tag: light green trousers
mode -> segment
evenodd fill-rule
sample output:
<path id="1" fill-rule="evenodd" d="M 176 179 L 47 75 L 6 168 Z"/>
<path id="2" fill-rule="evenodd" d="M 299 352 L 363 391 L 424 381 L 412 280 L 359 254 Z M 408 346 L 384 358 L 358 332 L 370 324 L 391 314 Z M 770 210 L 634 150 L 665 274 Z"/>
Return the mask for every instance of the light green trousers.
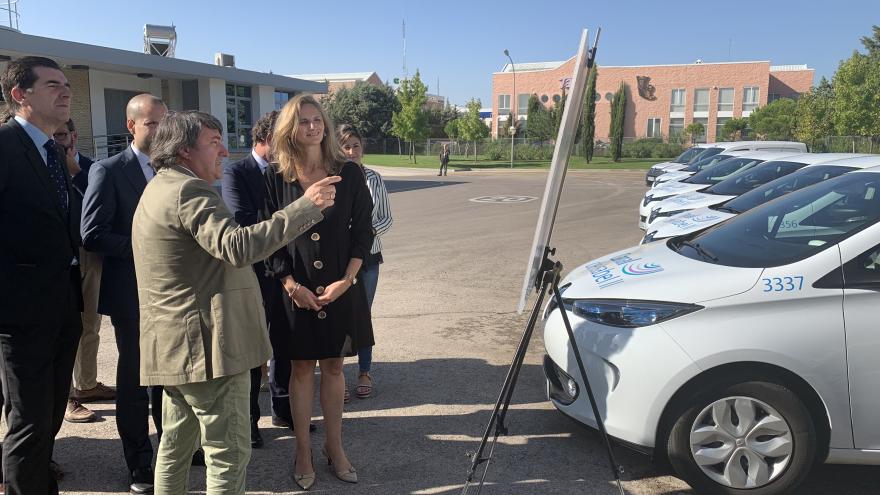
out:
<path id="1" fill-rule="evenodd" d="M 214 379 L 207 382 L 164 387 L 162 407 L 162 421 L 163 433 L 157 456 L 154 491 L 155 495 L 183 495 L 187 493 L 187 484 L 191 459 L 200 435 L 206 463 L 206 486 L 208 495 L 237 495 L 245 493 L 246 468 L 251 455 L 249 405 L 250 370 L 236 375 Z"/>

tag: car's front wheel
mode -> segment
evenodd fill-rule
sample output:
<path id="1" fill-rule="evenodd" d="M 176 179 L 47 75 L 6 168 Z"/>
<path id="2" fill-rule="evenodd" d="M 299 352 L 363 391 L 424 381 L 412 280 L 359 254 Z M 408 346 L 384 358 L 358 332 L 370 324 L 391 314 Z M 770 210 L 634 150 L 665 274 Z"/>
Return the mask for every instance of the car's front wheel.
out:
<path id="1" fill-rule="evenodd" d="M 767 495 L 792 493 L 805 478 L 816 459 L 816 433 L 812 419 L 806 407 L 791 390 L 779 384 L 761 381 L 750 381 L 736 384 L 719 384 L 702 388 L 703 392 L 681 410 L 670 431 L 667 447 L 670 462 L 677 473 L 699 493 L 732 495 Z"/>

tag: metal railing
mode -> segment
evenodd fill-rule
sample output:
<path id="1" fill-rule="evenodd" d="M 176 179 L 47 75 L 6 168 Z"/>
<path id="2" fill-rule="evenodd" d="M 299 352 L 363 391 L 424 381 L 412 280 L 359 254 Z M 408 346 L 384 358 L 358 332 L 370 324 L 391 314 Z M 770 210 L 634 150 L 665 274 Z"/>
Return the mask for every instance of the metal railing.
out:
<path id="1" fill-rule="evenodd" d="M 131 142 L 132 137 L 129 133 L 121 134 L 94 136 L 92 138 L 92 148 L 93 158 L 97 160 L 112 156 L 122 151 L 128 147 Z"/>
<path id="2" fill-rule="evenodd" d="M 17 10 L 17 6 L 18 0 L 6 0 L 5 4 L 0 2 L 0 28 L 11 29 L 9 30 L 19 31 L 19 26 L 20 16 Z"/>

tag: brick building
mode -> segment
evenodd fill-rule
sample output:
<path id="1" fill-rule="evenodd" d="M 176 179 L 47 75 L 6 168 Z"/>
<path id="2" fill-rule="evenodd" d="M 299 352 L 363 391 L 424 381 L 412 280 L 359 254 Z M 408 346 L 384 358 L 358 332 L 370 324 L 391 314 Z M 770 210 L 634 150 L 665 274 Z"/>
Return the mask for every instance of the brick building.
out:
<path id="1" fill-rule="evenodd" d="M 126 146 L 129 138 L 125 124 L 125 105 L 132 96 L 146 92 L 162 98 L 171 110 L 200 110 L 214 115 L 224 124 L 224 136 L 233 158 L 249 152 L 251 145 L 250 130 L 260 116 L 283 105 L 292 95 L 302 92 L 325 93 L 326 84 L 236 68 L 24 34 L 14 29 L 0 26 L 0 71 L 4 71 L 9 60 L 28 55 L 47 57 L 59 62 L 72 87 L 71 116 L 76 125 L 79 136 L 78 148 L 85 154 L 99 158 L 114 154 Z M 0 95 L 0 106 L 4 105 Z"/>
<path id="2" fill-rule="evenodd" d="M 599 66 L 596 87 L 596 140 L 608 141 L 610 121 L 610 100 L 623 81 L 629 86 L 623 136 L 630 138 L 665 137 L 679 133 L 691 122 L 701 122 L 707 131 L 702 140 L 715 141 L 724 122 L 735 117 L 746 117 L 756 108 L 781 97 L 795 98 L 809 90 L 813 82 L 814 70 L 804 65 L 771 66 L 768 61 L 715 63 L 697 63 L 690 64 L 635 66 Z M 512 98 L 514 75 L 509 63 L 493 75 L 493 115 L 492 136 L 497 138 L 499 127 L 506 127 L 511 109 L 519 120 L 525 121 L 529 96 L 535 93 L 547 108 L 551 108 L 570 84 L 574 66 L 574 57 L 566 61 L 514 64 L 517 99 Z"/>
<path id="3" fill-rule="evenodd" d="M 376 86 L 382 86 L 383 82 L 376 72 L 354 72 L 352 73 L 335 73 L 313 74 L 303 74 L 289 75 L 288 77 L 297 79 L 323 83 L 327 84 L 327 90 L 321 94 L 316 94 L 317 98 L 326 94 L 331 94 L 337 90 L 343 88 L 352 88 L 356 83 L 362 82 Z"/>

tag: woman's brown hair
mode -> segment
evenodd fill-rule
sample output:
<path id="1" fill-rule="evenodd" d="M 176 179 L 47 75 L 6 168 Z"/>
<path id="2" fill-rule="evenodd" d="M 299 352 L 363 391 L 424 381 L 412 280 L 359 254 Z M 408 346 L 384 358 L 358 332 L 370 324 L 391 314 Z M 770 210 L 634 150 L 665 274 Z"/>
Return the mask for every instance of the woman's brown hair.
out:
<path id="1" fill-rule="evenodd" d="M 294 162 L 303 162 L 305 158 L 305 152 L 297 147 L 296 138 L 299 127 L 299 121 L 301 110 L 304 105 L 312 105 L 319 111 L 324 124 L 324 134 L 321 142 L 322 164 L 329 175 L 337 174 L 346 160 L 337 141 L 336 135 L 332 130 L 334 125 L 320 104 L 311 94 L 304 93 L 296 96 L 285 105 L 278 116 L 275 124 L 271 146 L 273 155 L 277 163 L 278 171 L 287 182 L 291 182 L 297 178 Z"/>

